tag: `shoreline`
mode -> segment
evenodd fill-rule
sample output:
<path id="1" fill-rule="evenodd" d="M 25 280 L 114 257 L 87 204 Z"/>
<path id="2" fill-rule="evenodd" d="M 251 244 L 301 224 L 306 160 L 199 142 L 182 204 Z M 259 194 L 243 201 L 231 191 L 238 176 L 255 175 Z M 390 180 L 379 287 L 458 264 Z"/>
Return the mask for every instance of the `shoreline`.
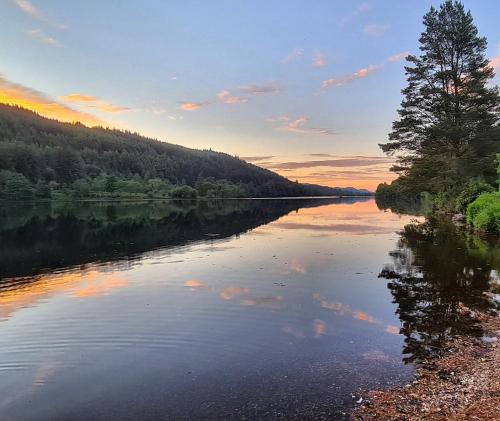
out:
<path id="1" fill-rule="evenodd" d="M 336 195 L 334 196 L 288 196 L 266 197 L 218 197 L 210 198 L 206 197 L 188 198 L 173 198 L 171 197 L 159 198 L 86 198 L 65 200 L 61 199 L 20 200 L 0 200 L 0 204 L 34 203 L 85 203 L 128 202 L 144 202 L 167 201 L 216 201 L 239 200 L 293 200 L 316 199 L 335 199 L 358 198 L 374 198 L 376 195 Z"/>
<path id="2" fill-rule="evenodd" d="M 351 413 L 351 420 L 362 421 L 406 421 L 445 420 L 452 421 L 465 420 L 489 420 L 500 419 L 500 314 L 487 314 L 473 311 L 464 306 L 460 309 L 484 330 L 483 338 L 465 336 L 452 339 L 445 346 L 445 355 L 440 358 L 425 361 L 416 365 L 415 378 L 412 383 L 384 390 L 371 390 L 363 396 L 364 402 Z"/>

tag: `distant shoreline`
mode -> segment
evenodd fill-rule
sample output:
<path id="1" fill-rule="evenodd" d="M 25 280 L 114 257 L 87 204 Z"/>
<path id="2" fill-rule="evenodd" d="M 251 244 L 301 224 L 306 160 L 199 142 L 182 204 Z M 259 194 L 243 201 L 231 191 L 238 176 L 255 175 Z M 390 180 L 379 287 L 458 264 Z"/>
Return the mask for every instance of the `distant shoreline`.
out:
<path id="1" fill-rule="evenodd" d="M 93 203 L 116 202 L 147 202 L 170 201 L 216 201 L 239 200 L 293 200 L 316 199 L 326 199 L 361 198 L 375 198 L 375 193 L 368 195 L 347 195 L 325 196 L 298 196 L 262 197 L 223 197 L 209 198 L 205 197 L 191 198 L 127 198 L 77 199 L 72 199 L 68 200 L 62 199 L 51 199 L 29 200 L 0 200 L 0 204 L 31 203 Z"/>

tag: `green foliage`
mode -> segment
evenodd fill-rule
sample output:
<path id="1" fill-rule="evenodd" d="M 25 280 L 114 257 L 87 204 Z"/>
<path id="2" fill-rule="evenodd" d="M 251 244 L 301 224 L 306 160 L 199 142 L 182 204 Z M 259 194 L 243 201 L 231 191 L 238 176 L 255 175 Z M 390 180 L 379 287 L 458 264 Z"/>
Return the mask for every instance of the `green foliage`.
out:
<path id="1" fill-rule="evenodd" d="M 183 199 L 193 199 L 197 197 L 197 193 L 195 189 L 189 186 L 185 185 L 184 186 L 180 186 L 173 189 L 171 193 L 172 198 Z"/>
<path id="2" fill-rule="evenodd" d="M 500 130 L 498 126 L 500 102 L 498 88 L 490 85 L 495 74 L 485 55 L 487 44 L 486 39 L 479 36 L 471 15 L 460 2 L 447 0 L 438 9 L 432 8 L 424 17 L 425 29 L 420 38 L 420 56 L 408 55 L 409 64 L 405 67 L 408 84 L 402 92 L 404 96 L 399 112 L 399 119 L 393 123 L 393 129 L 389 136 L 389 142 L 381 145 L 383 151 L 391 155 L 398 154 L 398 163 L 393 167 L 416 192 L 427 192 L 437 195 L 445 192 L 450 195 L 457 194 L 470 179 L 483 179 L 492 184 L 495 180 L 495 169 L 494 158 L 500 147 Z"/>
<path id="3" fill-rule="evenodd" d="M 383 183 L 378 186 L 376 192 L 376 202 L 379 209 L 390 209 L 396 212 L 404 214 L 421 214 L 423 209 L 422 195 L 418 192 L 415 192 L 405 181 L 405 177 L 401 177 L 398 179 L 393 181 L 391 184 Z"/>
<path id="4" fill-rule="evenodd" d="M 494 188 L 490 185 L 484 182 L 480 181 L 472 181 L 467 184 L 462 192 L 457 196 L 456 201 L 456 206 L 455 210 L 460 213 L 465 214 L 467 210 L 468 205 L 474 201 L 478 197 L 483 193 L 493 192 Z"/>
<path id="5" fill-rule="evenodd" d="M 474 227 L 481 230 L 500 233 L 500 192 L 494 193 L 484 193 L 467 206 L 467 222 Z"/>
<path id="6" fill-rule="evenodd" d="M 499 192 L 500 190 L 500 154 L 499 152 L 496 156 L 497 170 L 498 178 L 497 183 L 499 187 Z"/>
<path id="7" fill-rule="evenodd" d="M 34 191 L 35 191 L 35 195 L 37 198 L 46 199 L 50 199 L 52 195 L 52 191 L 51 186 L 50 184 L 44 181 L 38 181 L 36 185 Z"/>
<path id="8" fill-rule="evenodd" d="M 29 200 L 34 198 L 34 190 L 29 180 L 21 174 L 3 170 L 5 171 L 0 171 L 0 193 L 3 198 L 9 200 Z"/>
<path id="9" fill-rule="evenodd" d="M 112 193 L 116 191 L 117 185 L 117 180 L 115 176 L 111 175 L 110 176 L 106 176 L 105 181 L 105 191 L 109 193 Z"/>

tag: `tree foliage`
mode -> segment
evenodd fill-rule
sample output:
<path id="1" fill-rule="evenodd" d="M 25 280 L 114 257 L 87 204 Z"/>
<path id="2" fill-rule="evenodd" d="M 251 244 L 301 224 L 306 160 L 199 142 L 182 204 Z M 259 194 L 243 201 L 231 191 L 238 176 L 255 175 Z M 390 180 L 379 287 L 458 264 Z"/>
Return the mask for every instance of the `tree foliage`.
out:
<path id="1" fill-rule="evenodd" d="M 398 163 L 392 169 L 410 180 L 409 186 L 416 192 L 426 191 L 435 192 L 458 189 L 471 178 L 483 178 L 491 183 L 495 182 L 495 170 L 494 157 L 500 146 L 500 131 L 497 125 L 499 117 L 499 96 L 498 87 L 492 87 L 490 83 L 495 73 L 485 55 L 487 40 L 479 35 L 471 14 L 460 2 L 448 0 L 437 9 L 432 7 L 423 20 L 425 29 L 420 38 L 420 56 L 410 55 L 406 58 L 409 64 L 405 67 L 408 85 L 402 92 L 404 97 L 399 110 L 399 119 L 395 121 L 387 143 L 379 145 L 385 153 L 398 156 Z"/>

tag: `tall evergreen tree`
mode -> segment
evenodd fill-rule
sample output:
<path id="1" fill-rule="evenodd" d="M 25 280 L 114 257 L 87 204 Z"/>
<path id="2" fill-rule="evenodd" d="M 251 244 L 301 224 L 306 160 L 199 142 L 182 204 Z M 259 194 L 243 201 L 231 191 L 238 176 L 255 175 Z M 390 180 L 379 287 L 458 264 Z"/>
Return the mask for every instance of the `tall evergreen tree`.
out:
<path id="1" fill-rule="evenodd" d="M 379 145 L 385 153 L 398 156 L 398 164 L 392 168 L 408 180 L 418 180 L 419 187 L 431 191 L 447 189 L 462 183 L 469 178 L 483 176 L 482 172 L 494 171 L 494 151 L 499 148 L 498 130 L 493 130 L 499 119 L 499 89 L 490 85 L 495 72 L 484 55 L 487 45 L 486 38 L 479 36 L 470 11 L 465 11 L 463 4 L 457 1 L 448 0 L 437 9 L 432 7 L 423 20 L 426 29 L 419 37 L 421 56 L 410 55 L 406 58 L 409 63 L 405 68 L 408 84 L 402 92 L 404 96 L 399 112 L 399 119 L 393 123 L 393 129 L 389 136 L 389 142 Z"/>

